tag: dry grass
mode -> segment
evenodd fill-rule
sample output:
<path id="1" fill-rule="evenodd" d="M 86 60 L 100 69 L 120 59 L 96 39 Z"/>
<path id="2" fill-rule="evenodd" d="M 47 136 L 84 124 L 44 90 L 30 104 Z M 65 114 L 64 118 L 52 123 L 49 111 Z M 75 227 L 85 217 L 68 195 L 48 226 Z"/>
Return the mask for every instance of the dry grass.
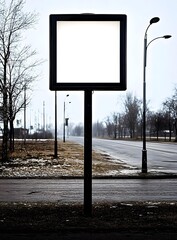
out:
<path id="1" fill-rule="evenodd" d="M 84 148 L 80 145 L 73 142 L 68 141 L 64 143 L 61 141 L 58 142 L 58 159 L 54 159 L 54 140 L 42 141 L 38 141 L 34 140 L 32 141 L 26 141 L 26 144 L 24 146 L 24 142 L 16 141 L 15 144 L 15 151 L 11 155 L 11 159 L 18 159 L 18 162 L 14 163 L 17 168 L 19 163 L 21 170 L 24 164 L 26 168 L 30 163 L 30 167 L 35 167 L 35 175 L 37 172 L 37 166 L 40 170 L 45 176 L 49 173 L 49 176 L 54 176 L 55 174 L 60 175 L 83 176 L 84 166 Z M 115 161 L 108 155 L 93 151 L 92 156 L 92 168 L 93 176 L 102 175 L 112 175 L 118 174 L 122 168 L 125 168 L 120 161 Z M 11 164 L 12 170 L 14 176 L 15 167 L 13 169 L 13 164 Z M 46 162 L 42 162 L 41 166 L 39 166 L 42 158 Z M 20 175 L 20 169 L 16 169 Z M 25 175 L 24 168 L 23 169 L 23 176 Z M 31 163 L 29 160 L 29 158 L 33 160 Z M 37 159 L 40 161 L 33 161 Z"/>
<path id="2" fill-rule="evenodd" d="M 114 203 L 110 204 L 106 203 L 102 204 L 93 204 L 92 218 L 85 217 L 83 214 L 83 206 L 79 205 L 61 205 L 57 203 L 0 203 L 0 231 L 3 232 L 45 232 L 55 232 L 59 231 L 68 232 L 84 232 L 82 231 L 91 232 L 101 232 L 105 233 L 122 232 L 129 234 L 129 235 L 134 232 L 144 233 L 147 239 L 177 239 L 173 237 L 162 238 L 163 233 L 177 233 L 177 204 L 162 203 L 156 204 L 152 203 L 135 202 L 131 202 L 131 204 L 127 203 Z M 162 233 L 161 237 L 152 238 L 151 234 L 154 233 Z M 143 236 L 139 236 L 137 239 L 144 239 Z M 149 237 L 146 236 L 148 232 L 150 233 Z M 98 239 L 107 239 L 106 237 Z M 133 239 L 135 238 L 125 238 L 128 239 Z"/>

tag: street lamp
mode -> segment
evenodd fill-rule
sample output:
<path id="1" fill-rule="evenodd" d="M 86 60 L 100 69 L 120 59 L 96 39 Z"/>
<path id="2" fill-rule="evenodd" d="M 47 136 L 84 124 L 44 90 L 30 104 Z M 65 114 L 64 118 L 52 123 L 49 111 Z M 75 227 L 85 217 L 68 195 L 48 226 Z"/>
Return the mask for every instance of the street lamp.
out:
<path id="1" fill-rule="evenodd" d="M 156 23 L 161 19 L 157 17 L 155 17 L 151 19 L 149 24 L 145 32 L 144 41 L 144 54 L 143 77 L 143 141 L 142 158 L 142 173 L 147 173 L 147 157 L 146 140 L 146 67 L 147 53 L 147 49 L 150 44 L 154 41 L 161 38 L 167 39 L 171 37 L 171 35 L 166 35 L 159 37 L 155 38 L 152 40 L 147 44 L 147 32 L 152 23 Z"/>
<path id="2" fill-rule="evenodd" d="M 65 111 L 65 100 L 64 103 L 64 113 L 63 126 L 63 142 L 65 142 L 65 128 L 66 124 Z M 69 97 L 69 94 L 67 94 L 66 97 Z M 69 101 L 69 103 L 70 103 L 70 102 Z"/>

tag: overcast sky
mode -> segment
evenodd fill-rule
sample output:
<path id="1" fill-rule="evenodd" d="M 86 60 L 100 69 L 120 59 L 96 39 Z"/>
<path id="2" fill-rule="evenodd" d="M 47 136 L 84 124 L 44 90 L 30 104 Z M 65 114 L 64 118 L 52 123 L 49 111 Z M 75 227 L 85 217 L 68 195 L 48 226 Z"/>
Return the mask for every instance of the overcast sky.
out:
<path id="1" fill-rule="evenodd" d="M 33 122 L 35 117 L 39 119 L 43 111 L 43 102 L 45 102 L 46 123 L 54 120 L 54 93 L 49 90 L 49 14 L 76 13 L 127 14 L 127 91 L 124 92 L 94 92 L 93 97 L 93 121 L 102 120 L 108 115 L 113 112 L 120 112 L 122 108 L 121 98 L 128 92 L 131 92 L 142 99 L 143 89 L 143 52 L 144 34 L 151 18 L 155 17 L 159 17 L 160 21 L 149 28 L 148 33 L 148 42 L 157 37 L 168 34 L 173 36 L 169 40 L 159 39 L 155 41 L 148 47 L 147 68 L 147 100 L 151 100 L 149 106 L 151 110 L 157 110 L 161 108 L 161 104 L 166 98 L 171 96 L 173 90 L 177 83 L 177 29 L 176 25 L 177 21 L 177 0 L 84 0 L 26 0 L 25 10 L 30 11 L 36 11 L 39 15 L 39 20 L 34 29 L 28 31 L 27 40 L 38 53 L 38 57 L 47 60 L 40 68 L 41 73 L 41 77 L 35 87 L 33 94 L 33 99 L 28 110 L 28 118 Z M 63 104 L 66 100 L 66 111 L 71 122 L 83 122 L 83 93 L 77 92 L 58 92 L 58 120 L 61 124 L 63 120 Z M 69 97 L 65 98 L 68 93 Z"/>

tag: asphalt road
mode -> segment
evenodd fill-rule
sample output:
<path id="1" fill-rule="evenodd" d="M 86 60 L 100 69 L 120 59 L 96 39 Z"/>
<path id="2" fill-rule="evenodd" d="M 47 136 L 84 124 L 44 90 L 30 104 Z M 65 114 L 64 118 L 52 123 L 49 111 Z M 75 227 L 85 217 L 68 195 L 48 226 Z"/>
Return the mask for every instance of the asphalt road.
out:
<path id="1" fill-rule="evenodd" d="M 83 203 L 83 179 L 0 179 L 0 202 L 50 202 L 57 202 L 62 204 L 69 203 Z M 171 201 L 169 202 L 177 201 L 177 179 L 93 179 L 93 203 L 109 202 L 140 201 Z"/>
<path id="2" fill-rule="evenodd" d="M 141 169 L 142 163 L 142 141 L 131 141 L 113 140 L 109 140 L 92 138 L 92 145 L 94 150 L 98 150 L 106 153 L 110 155 L 116 159 L 118 159 L 127 164 L 136 168 Z M 164 172 L 177 173 L 177 143 L 157 143 L 147 142 L 147 156 L 148 170 Z M 82 137 L 69 137 L 68 140 L 76 142 L 83 145 L 84 138 Z"/>

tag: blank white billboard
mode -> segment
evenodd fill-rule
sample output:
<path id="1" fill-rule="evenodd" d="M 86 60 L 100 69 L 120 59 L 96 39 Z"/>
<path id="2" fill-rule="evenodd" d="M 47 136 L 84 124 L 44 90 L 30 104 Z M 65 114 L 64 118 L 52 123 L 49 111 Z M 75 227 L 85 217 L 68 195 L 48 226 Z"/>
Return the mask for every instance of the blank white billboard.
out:
<path id="1" fill-rule="evenodd" d="M 57 82 L 71 83 L 109 83 L 114 82 L 112 83 L 120 82 L 120 23 L 117 21 L 87 21 L 89 22 L 81 21 L 58 21 L 57 24 Z"/>

